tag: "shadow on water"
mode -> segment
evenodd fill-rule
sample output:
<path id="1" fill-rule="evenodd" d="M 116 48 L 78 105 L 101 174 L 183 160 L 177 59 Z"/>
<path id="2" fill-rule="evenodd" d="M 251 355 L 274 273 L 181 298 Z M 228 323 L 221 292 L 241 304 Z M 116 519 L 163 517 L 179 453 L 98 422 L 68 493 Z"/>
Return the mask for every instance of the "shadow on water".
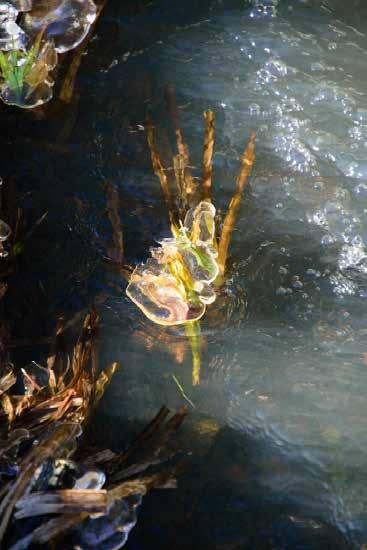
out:
<path id="1" fill-rule="evenodd" d="M 162 548 L 359 548 L 366 540 L 365 491 L 366 441 L 365 391 L 367 384 L 365 335 L 366 259 L 365 251 L 367 198 L 365 152 L 367 133 L 367 98 L 365 94 L 366 16 L 362 3 L 354 2 L 354 11 L 340 2 L 272 2 L 278 5 L 275 17 L 265 17 L 239 1 L 124 3 L 110 0 L 81 66 L 73 102 L 68 106 L 52 103 L 46 116 L 1 108 L 3 130 L 1 140 L 2 178 L 15 180 L 23 207 L 32 220 L 48 210 L 48 218 L 25 253 L 26 270 L 18 277 L 18 290 L 26 296 L 30 281 L 38 281 L 37 309 L 42 313 L 32 332 L 35 338 L 51 334 L 58 312 L 74 312 L 95 301 L 102 315 L 103 363 L 118 359 L 124 365 L 106 394 L 94 427 L 96 435 L 117 448 L 139 424 L 152 417 L 162 403 L 174 408 L 186 403 L 172 378 L 174 374 L 195 406 L 181 438 L 193 465 L 183 477 L 176 492 L 150 495 L 141 510 L 141 521 L 128 542 L 129 549 L 150 548 L 153 540 Z M 182 334 L 159 329 L 144 319 L 124 295 L 125 283 L 107 260 L 110 256 L 112 233 L 106 210 L 106 182 L 115 185 L 119 192 L 126 258 L 132 265 L 146 258 L 149 247 L 168 234 L 169 227 L 159 185 L 152 171 L 144 130 L 147 111 L 152 113 L 165 162 L 169 166 L 174 138 L 162 97 L 166 82 L 175 86 L 182 122 L 194 167 L 200 166 L 204 108 L 216 112 L 217 128 L 214 163 L 214 194 L 218 211 L 224 212 L 233 190 L 240 152 L 251 130 L 257 131 L 257 162 L 233 238 L 228 280 L 203 324 L 204 344 L 202 385 L 191 388 L 190 351 Z M 25 311 L 19 312 L 15 329 L 18 339 L 25 335 L 35 303 L 29 295 Z M 33 350 L 26 348 L 21 360 L 30 361 Z"/>

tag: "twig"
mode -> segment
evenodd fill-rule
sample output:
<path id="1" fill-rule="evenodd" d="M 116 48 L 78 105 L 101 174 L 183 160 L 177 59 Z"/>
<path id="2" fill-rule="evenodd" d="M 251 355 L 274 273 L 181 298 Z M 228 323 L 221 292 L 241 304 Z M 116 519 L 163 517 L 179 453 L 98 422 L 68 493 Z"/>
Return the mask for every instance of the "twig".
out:
<path id="1" fill-rule="evenodd" d="M 221 275 L 223 275 L 225 271 L 228 253 L 228 250 L 235 221 L 239 207 L 241 203 L 243 190 L 248 180 L 255 158 L 254 149 L 255 151 L 255 133 L 251 133 L 247 146 L 243 154 L 241 165 L 236 184 L 236 190 L 231 200 L 226 217 L 225 218 L 218 248 L 218 262 Z"/>
<path id="2" fill-rule="evenodd" d="M 182 396 L 194 409 L 196 408 L 194 404 L 190 398 L 186 395 L 182 386 L 175 375 L 173 374 L 172 373 L 172 377 L 176 384 Z"/>
<path id="3" fill-rule="evenodd" d="M 30 238 L 34 232 L 43 222 L 46 218 L 48 214 L 48 211 L 46 211 L 33 225 L 31 228 L 24 237 L 23 242 L 24 242 Z"/>
<path id="4" fill-rule="evenodd" d="M 212 160 L 214 144 L 215 124 L 215 114 L 211 111 L 204 111 L 205 125 L 204 151 L 203 154 L 202 177 L 202 191 L 204 200 L 211 201 L 212 172 Z"/>

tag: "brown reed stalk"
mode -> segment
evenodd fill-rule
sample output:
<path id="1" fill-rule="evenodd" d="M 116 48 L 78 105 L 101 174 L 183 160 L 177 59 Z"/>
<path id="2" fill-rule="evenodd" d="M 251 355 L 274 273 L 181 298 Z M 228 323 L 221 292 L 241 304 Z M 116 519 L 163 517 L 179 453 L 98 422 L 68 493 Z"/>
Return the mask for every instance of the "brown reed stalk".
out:
<path id="1" fill-rule="evenodd" d="M 149 119 L 146 126 L 147 132 L 147 140 L 151 155 L 152 164 L 154 172 L 159 179 L 168 211 L 169 215 L 170 223 L 174 224 L 173 204 L 171 191 L 166 173 L 155 144 L 154 138 L 154 134 L 153 125 Z"/>
<path id="2" fill-rule="evenodd" d="M 209 110 L 204 112 L 205 124 L 205 132 L 204 145 L 202 169 L 202 197 L 204 200 L 211 201 L 212 175 L 212 159 L 214 146 L 215 124 L 215 114 Z"/>
<path id="3" fill-rule="evenodd" d="M 229 246 L 238 210 L 241 203 L 243 191 L 246 185 L 251 172 L 255 157 L 255 133 L 251 133 L 250 137 L 242 157 L 240 170 L 237 179 L 236 186 L 236 190 L 231 200 L 224 222 L 218 248 L 218 262 L 221 275 L 223 275 L 225 271 Z"/>
<path id="4" fill-rule="evenodd" d="M 180 219 L 184 218 L 187 197 L 186 195 L 185 172 L 185 165 L 183 157 L 179 153 L 173 157 L 173 165 L 175 178 L 176 188 L 179 199 L 179 211 Z"/>
<path id="5" fill-rule="evenodd" d="M 185 189 L 180 198 L 184 208 L 187 209 L 188 206 L 192 206 L 192 201 L 193 201 L 196 189 L 196 185 L 189 169 L 190 158 L 189 154 L 189 150 L 184 138 L 182 130 L 180 126 L 179 114 L 173 89 L 170 85 L 167 85 L 165 89 L 165 95 L 166 107 L 171 119 L 175 134 L 178 154 L 179 154 L 183 166 Z"/>

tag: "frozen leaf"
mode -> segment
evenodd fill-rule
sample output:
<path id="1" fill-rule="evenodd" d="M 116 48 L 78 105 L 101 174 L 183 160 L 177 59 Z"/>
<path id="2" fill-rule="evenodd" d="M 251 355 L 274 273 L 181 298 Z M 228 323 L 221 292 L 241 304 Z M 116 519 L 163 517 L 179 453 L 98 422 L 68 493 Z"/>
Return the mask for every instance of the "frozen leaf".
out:
<path id="1" fill-rule="evenodd" d="M 183 284 L 168 272 L 165 272 L 161 265 L 154 259 L 149 259 L 146 264 L 137 267 L 133 273 L 126 291 L 131 300 L 138 306 L 149 319 L 158 324 L 171 326 L 181 324 L 194 319 L 198 319 L 204 314 L 205 310 L 202 304 L 191 304 L 188 299 L 187 293 Z"/>
<path id="2" fill-rule="evenodd" d="M 82 512 L 97 513 L 105 513 L 107 510 L 107 492 L 104 490 L 85 490 L 79 489 L 60 490 L 45 492 L 34 492 L 26 495 L 17 501 L 15 517 L 18 519 L 58 513 L 66 514 L 70 514 Z"/>
<path id="3" fill-rule="evenodd" d="M 185 217 L 184 226 L 188 233 L 188 235 L 191 241 L 198 244 L 209 245 L 213 245 L 215 234 L 215 220 L 216 208 L 209 202 L 205 201 L 201 201 L 198 206 L 189 210 Z"/>
<path id="4" fill-rule="evenodd" d="M 213 251 L 207 247 L 200 244 L 194 244 L 184 238 L 182 238 L 177 240 L 177 251 L 178 257 L 188 271 L 193 282 L 212 283 L 216 278 L 219 272 L 217 263 Z"/>

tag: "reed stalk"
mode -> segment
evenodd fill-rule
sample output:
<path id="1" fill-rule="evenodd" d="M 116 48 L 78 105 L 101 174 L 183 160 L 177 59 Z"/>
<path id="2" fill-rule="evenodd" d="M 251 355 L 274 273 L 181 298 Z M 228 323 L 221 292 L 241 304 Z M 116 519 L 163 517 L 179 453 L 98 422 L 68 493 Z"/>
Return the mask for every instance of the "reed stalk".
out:
<path id="1" fill-rule="evenodd" d="M 171 118 L 175 134 L 176 140 L 177 150 L 180 157 L 183 168 L 184 192 L 180 198 L 185 209 L 192 205 L 196 189 L 196 185 L 190 171 L 189 166 L 190 160 L 189 149 L 184 138 L 183 132 L 180 126 L 179 113 L 177 106 L 174 92 L 171 86 L 167 85 L 165 89 L 165 97 L 167 110 Z"/>
<path id="2" fill-rule="evenodd" d="M 147 128 L 147 140 L 151 155 L 152 164 L 154 172 L 160 181 L 162 190 L 166 204 L 168 210 L 170 222 L 172 226 L 174 223 L 173 205 L 172 196 L 167 176 L 154 141 L 154 133 L 152 121 L 148 121 Z"/>
<path id="3" fill-rule="evenodd" d="M 214 145 L 215 123 L 215 117 L 212 111 L 209 110 L 204 112 L 205 124 L 205 132 L 204 145 L 202 169 L 202 193 L 203 199 L 211 202 L 212 188 L 212 161 Z"/>
<path id="4" fill-rule="evenodd" d="M 255 133 L 251 133 L 250 137 L 245 150 L 242 156 L 241 165 L 236 184 L 236 190 L 230 202 L 223 226 L 218 248 L 218 263 L 221 275 L 223 276 L 225 272 L 229 247 L 234 226 L 237 215 L 242 199 L 243 192 L 249 178 L 255 158 Z"/>
<path id="5" fill-rule="evenodd" d="M 201 358 L 201 330 L 199 321 L 191 321 L 185 324 L 185 329 L 186 335 L 189 341 L 191 349 L 193 362 L 192 369 L 192 385 L 196 386 L 200 384 Z"/>

